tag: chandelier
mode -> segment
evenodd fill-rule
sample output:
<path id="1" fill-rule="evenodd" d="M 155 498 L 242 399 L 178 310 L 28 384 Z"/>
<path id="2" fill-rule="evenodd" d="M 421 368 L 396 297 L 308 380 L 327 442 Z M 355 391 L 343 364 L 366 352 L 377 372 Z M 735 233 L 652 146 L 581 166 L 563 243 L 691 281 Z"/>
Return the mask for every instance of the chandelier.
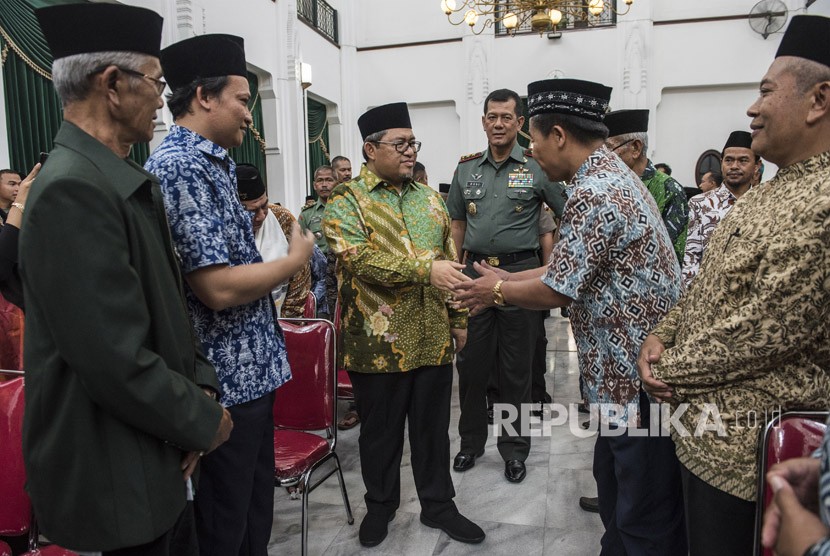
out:
<path id="1" fill-rule="evenodd" d="M 541 33 L 555 27 L 563 21 L 584 21 L 590 24 L 590 16 L 599 16 L 606 10 L 618 15 L 627 14 L 634 0 L 623 0 L 626 5 L 625 11 L 618 11 L 614 5 L 614 1 L 596 0 L 441 0 L 441 9 L 447 16 L 449 22 L 454 25 L 467 24 L 475 35 L 480 33 L 498 22 L 510 33 L 515 35 L 516 29 L 529 23 L 533 31 Z M 461 16 L 460 20 L 454 22 L 453 18 L 457 13 Z M 477 27 L 477 23 L 484 17 L 483 23 Z"/>

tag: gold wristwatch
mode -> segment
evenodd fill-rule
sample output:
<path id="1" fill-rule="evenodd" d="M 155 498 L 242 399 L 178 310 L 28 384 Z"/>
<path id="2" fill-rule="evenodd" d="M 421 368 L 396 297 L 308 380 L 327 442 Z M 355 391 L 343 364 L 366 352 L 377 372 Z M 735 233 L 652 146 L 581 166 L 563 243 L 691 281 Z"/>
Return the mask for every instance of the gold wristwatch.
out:
<path id="1" fill-rule="evenodd" d="M 501 288 L 504 280 L 500 280 L 494 285 L 493 290 L 493 300 L 496 305 L 501 306 L 505 306 L 506 304 Z"/>

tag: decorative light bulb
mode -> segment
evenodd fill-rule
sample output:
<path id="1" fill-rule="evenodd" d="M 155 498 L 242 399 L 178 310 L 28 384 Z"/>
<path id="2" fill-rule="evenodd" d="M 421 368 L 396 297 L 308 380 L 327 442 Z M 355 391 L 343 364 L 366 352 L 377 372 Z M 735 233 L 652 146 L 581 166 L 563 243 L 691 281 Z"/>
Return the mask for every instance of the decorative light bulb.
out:
<path id="1" fill-rule="evenodd" d="M 465 15 L 465 21 L 471 28 L 475 25 L 478 20 L 479 16 L 476 11 L 471 9 L 471 10 L 467 11 Z"/>
<path id="2" fill-rule="evenodd" d="M 597 16 L 603 12 L 604 8 L 604 0 L 590 0 L 588 4 L 588 9 L 591 14 Z"/>
<path id="3" fill-rule="evenodd" d="M 634 0 L 624 0 L 625 4 L 630 6 L 631 5 L 632 5 Z"/>
<path id="4" fill-rule="evenodd" d="M 550 20 L 552 25 L 558 25 L 561 21 L 563 17 L 562 12 L 557 9 L 551 9 L 549 13 Z"/>
<path id="5" fill-rule="evenodd" d="M 456 0 L 441 0 L 441 9 L 446 15 L 450 15 L 454 11 L 456 10 Z"/>
<path id="6" fill-rule="evenodd" d="M 511 12 L 504 17 L 503 22 L 505 28 L 510 29 L 515 29 L 518 25 L 518 16 Z"/>

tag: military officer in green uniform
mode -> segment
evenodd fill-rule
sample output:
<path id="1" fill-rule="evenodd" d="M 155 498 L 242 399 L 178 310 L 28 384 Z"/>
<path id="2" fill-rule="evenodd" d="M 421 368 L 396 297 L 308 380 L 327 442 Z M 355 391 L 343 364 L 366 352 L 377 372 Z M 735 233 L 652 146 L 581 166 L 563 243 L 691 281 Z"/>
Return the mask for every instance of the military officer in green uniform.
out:
<path id="1" fill-rule="evenodd" d="M 132 144 L 151 140 L 155 113 L 162 105 L 163 80 L 159 57 L 162 20 L 154 11 L 117 4 L 84 3 L 59 5 L 36 11 L 54 59 L 52 78 L 64 108 L 64 120 L 56 136 L 54 148 L 26 202 L 20 244 L 20 261 L 26 305 L 26 408 L 23 430 L 23 449 L 29 492 L 41 532 L 54 542 L 76 551 L 144 555 L 173 554 L 190 556 L 198 553 L 193 518 L 191 476 L 201 455 L 228 439 L 232 425 L 230 414 L 215 401 L 219 387 L 214 367 L 200 353 L 185 306 L 180 269 L 172 246 L 158 180 L 128 158 Z"/>
<path id="2" fill-rule="evenodd" d="M 322 230 L 322 220 L 327 202 L 332 190 L 338 183 L 335 171 L 331 166 L 324 165 L 317 168 L 314 173 L 314 177 L 313 186 L 318 196 L 317 201 L 312 205 L 305 208 L 301 211 L 298 219 L 301 229 L 311 231 L 314 235 L 316 244 L 323 253 L 327 253 L 329 248 Z"/>
<path id="3" fill-rule="evenodd" d="M 530 153 L 517 144 L 517 135 L 523 124 L 520 97 L 513 91 L 501 89 L 490 93 L 484 103 L 483 127 L 488 139 L 488 148 L 484 151 L 462 157 L 454 175 L 447 201 L 448 210 L 452 220 L 452 232 L 458 253 L 464 253 L 465 273 L 472 277 L 478 277 L 471 264 L 483 261 L 490 265 L 513 272 L 539 267 L 539 219 L 541 203 L 545 201 L 559 218 L 564 206 L 564 186 L 548 180 Z M 474 466 L 476 458 L 483 454 L 488 429 L 485 393 L 489 375 L 493 374 L 499 395 L 498 403 L 512 405 L 519 416 L 521 403 L 530 403 L 532 356 L 538 328 L 538 312 L 499 305 L 469 319 L 467 344 L 457 357 L 461 414 L 459 426 L 461 445 L 453 464 L 455 471 L 464 471 Z M 498 449 L 505 463 L 505 477 L 512 482 L 521 482 L 526 474 L 525 464 L 530 444 L 529 437 L 509 435 L 502 428 L 498 440 Z M 514 423 L 517 433 L 520 423 Z"/>

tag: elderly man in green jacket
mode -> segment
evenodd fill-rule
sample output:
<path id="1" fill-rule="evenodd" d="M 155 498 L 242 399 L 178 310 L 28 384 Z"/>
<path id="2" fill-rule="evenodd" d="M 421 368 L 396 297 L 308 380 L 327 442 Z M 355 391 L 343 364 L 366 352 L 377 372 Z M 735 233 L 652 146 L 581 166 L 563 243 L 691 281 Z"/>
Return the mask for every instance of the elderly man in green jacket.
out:
<path id="1" fill-rule="evenodd" d="M 127 158 L 132 144 L 150 140 L 164 85 L 158 60 L 162 19 L 150 10 L 113 4 L 78 4 L 48 7 L 36 12 L 54 58 L 53 80 L 64 107 L 64 122 L 55 139 L 55 147 L 26 203 L 20 249 L 24 292 L 27 303 L 25 412 L 23 438 L 28 489 L 41 530 L 50 540 L 73 550 L 110 555 L 190 555 L 197 550 L 192 513 L 192 476 L 200 455 L 226 441 L 233 426 L 229 415 L 215 400 L 218 389 L 215 371 L 197 347 L 181 293 L 181 278 L 169 234 L 157 179 Z"/>

